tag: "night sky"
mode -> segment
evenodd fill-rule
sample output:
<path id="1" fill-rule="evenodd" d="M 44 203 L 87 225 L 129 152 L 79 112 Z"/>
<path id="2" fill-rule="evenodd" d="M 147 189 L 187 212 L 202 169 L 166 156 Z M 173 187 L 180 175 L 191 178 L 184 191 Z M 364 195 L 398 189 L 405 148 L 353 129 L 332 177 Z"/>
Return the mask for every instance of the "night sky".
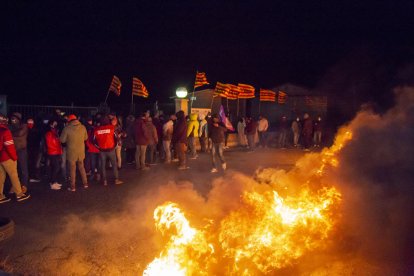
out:
<path id="1" fill-rule="evenodd" d="M 178 86 L 192 87 L 196 70 L 205 71 L 212 88 L 216 81 L 235 83 L 241 82 L 264 88 L 270 88 L 289 82 L 315 89 L 330 81 L 333 67 L 341 75 L 347 75 L 350 71 L 357 72 L 358 83 L 371 82 L 364 91 L 364 99 L 382 100 L 389 87 L 413 61 L 414 37 L 414 1 L 297 1 L 264 1 L 232 3 L 228 1 L 177 1 L 142 3 L 138 1 L 52 1 L 14 1 L 3 4 L 1 23 L 1 94 L 8 94 L 9 102 L 25 104 L 44 104 L 75 105 L 96 104 L 103 102 L 113 74 L 117 75 L 124 84 L 120 98 L 111 95 L 109 103 L 130 103 L 132 76 L 136 76 L 143 81 L 150 93 L 150 100 L 168 101 Z M 340 88 L 329 93 L 343 93 Z"/>

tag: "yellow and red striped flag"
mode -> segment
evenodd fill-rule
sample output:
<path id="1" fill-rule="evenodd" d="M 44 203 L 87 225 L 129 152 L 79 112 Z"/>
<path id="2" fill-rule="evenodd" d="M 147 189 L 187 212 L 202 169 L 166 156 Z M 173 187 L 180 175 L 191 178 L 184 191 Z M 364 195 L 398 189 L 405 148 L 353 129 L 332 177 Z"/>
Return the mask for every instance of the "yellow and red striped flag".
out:
<path id="1" fill-rule="evenodd" d="M 278 93 L 278 103 L 281 104 L 285 104 L 288 98 L 288 97 L 287 93 L 284 92 L 279 90 Z"/>
<path id="2" fill-rule="evenodd" d="M 271 90 L 264 89 L 260 89 L 260 101 L 264 101 L 275 102 L 276 100 L 276 92 L 275 92 Z"/>
<path id="3" fill-rule="evenodd" d="M 227 93 L 227 98 L 230 100 L 234 100 L 238 99 L 238 95 L 242 92 L 242 89 L 239 87 L 235 85 L 229 84 L 227 84 L 229 88 L 229 91 Z"/>
<path id="4" fill-rule="evenodd" d="M 109 89 L 109 91 L 114 93 L 118 96 L 120 95 L 121 91 L 122 84 L 120 80 L 117 76 L 114 75 L 111 82 Z"/>
<path id="5" fill-rule="evenodd" d="M 245 99 L 254 98 L 255 96 L 255 88 L 253 86 L 245 84 L 240 84 L 239 82 L 238 87 L 242 88 L 241 89 L 241 91 L 238 96 L 239 99 Z"/>
<path id="6" fill-rule="evenodd" d="M 220 96 L 226 98 L 227 98 L 228 94 L 230 90 L 230 86 L 229 88 L 228 84 L 225 84 L 218 82 L 217 81 L 215 89 L 214 96 Z"/>
<path id="7" fill-rule="evenodd" d="M 146 88 L 144 84 L 138 78 L 134 77 L 133 78 L 133 83 L 132 90 L 132 94 L 136 96 L 140 96 L 146 98 L 149 96 L 149 93 Z"/>
<path id="8" fill-rule="evenodd" d="M 207 82 L 206 73 L 204 72 L 198 72 L 197 71 L 196 76 L 194 87 L 195 88 L 201 87 L 201 86 L 209 84 L 208 80 Z"/>

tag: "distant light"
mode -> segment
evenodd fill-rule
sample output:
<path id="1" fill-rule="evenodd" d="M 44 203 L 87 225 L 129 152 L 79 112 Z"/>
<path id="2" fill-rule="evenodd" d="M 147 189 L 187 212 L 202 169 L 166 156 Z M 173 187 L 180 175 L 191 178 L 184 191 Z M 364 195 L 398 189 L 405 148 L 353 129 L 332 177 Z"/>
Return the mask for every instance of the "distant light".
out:
<path id="1" fill-rule="evenodd" d="M 177 88 L 176 92 L 176 96 L 179 98 L 183 98 L 187 97 L 187 95 L 188 93 L 186 88 L 184 87 L 180 87 L 178 88 Z"/>

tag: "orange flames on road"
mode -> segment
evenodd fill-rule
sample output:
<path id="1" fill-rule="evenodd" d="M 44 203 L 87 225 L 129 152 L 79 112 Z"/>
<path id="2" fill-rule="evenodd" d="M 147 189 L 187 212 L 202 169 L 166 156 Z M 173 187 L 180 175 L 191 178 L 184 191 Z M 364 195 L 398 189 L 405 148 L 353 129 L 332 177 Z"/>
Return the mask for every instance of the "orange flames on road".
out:
<path id="1" fill-rule="evenodd" d="M 292 265 L 306 254 L 316 250 L 323 250 L 339 218 L 338 209 L 341 199 L 341 193 L 323 178 L 326 169 L 338 166 L 337 154 L 352 137 L 350 131 L 342 131 L 331 148 L 325 149 L 320 153 L 310 154 L 299 160 L 294 169 L 287 173 L 272 170 L 259 173 L 256 185 L 241 194 L 240 203 L 237 208 L 218 221 L 207 218 L 205 225 L 197 228 L 187 219 L 196 215 L 184 211 L 175 203 L 167 202 L 157 208 L 154 212 L 155 225 L 165 239 L 165 246 L 159 255 L 145 268 L 144 275 L 247 275 L 268 274 Z"/>

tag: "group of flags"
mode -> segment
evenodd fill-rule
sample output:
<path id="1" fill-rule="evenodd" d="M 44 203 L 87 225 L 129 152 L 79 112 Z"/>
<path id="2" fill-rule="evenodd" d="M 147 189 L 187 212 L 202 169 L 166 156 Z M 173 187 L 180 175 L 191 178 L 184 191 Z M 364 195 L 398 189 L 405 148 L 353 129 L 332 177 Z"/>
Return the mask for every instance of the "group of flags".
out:
<path id="1" fill-rule="evenodd" d="M 255 98 L 255 89 L 252 85 L 238 83 L 237 85 L 231 84 L 226 84 L 219 82 L 217 82 L 215 87 L 214 96 L 219 96 L 231 100 L 244 99 L 248 99 Z M 259 100 L 265 102 L 276 102 L 276 101 L 280 104 L 286 103 L 288 97 L 286 93 L 282 91 L 275 91 L 267 89 L 260 89 Z M 133 82 L 132 89 L 132 95 L 141 97 L 148 98 L 149 93 L 142 81 L 136 77 L 131 78 Z M 121 92 L 122 83 L 118 77 L 114 75 L 111 82 L 108 92 L 112 92 L 119 96 Z M 194 89 L 209 84 L 205 72 L 197 72 L 194 84 Z"/>
<path id="2" fill-rule="evenodd" d="M 142 81 L 135 77 L 133 77 L 132 80 L 132 95 L 134 96 L 138 96 L 146 98 L 148 98 L 149 94 L 149 93 Z M 118 96 L 120 96 L 121 92 L 122 83 L 118 77 L 114 75 L 111 82 L 108 92 L 112 92 L 116 94 Z"/>

